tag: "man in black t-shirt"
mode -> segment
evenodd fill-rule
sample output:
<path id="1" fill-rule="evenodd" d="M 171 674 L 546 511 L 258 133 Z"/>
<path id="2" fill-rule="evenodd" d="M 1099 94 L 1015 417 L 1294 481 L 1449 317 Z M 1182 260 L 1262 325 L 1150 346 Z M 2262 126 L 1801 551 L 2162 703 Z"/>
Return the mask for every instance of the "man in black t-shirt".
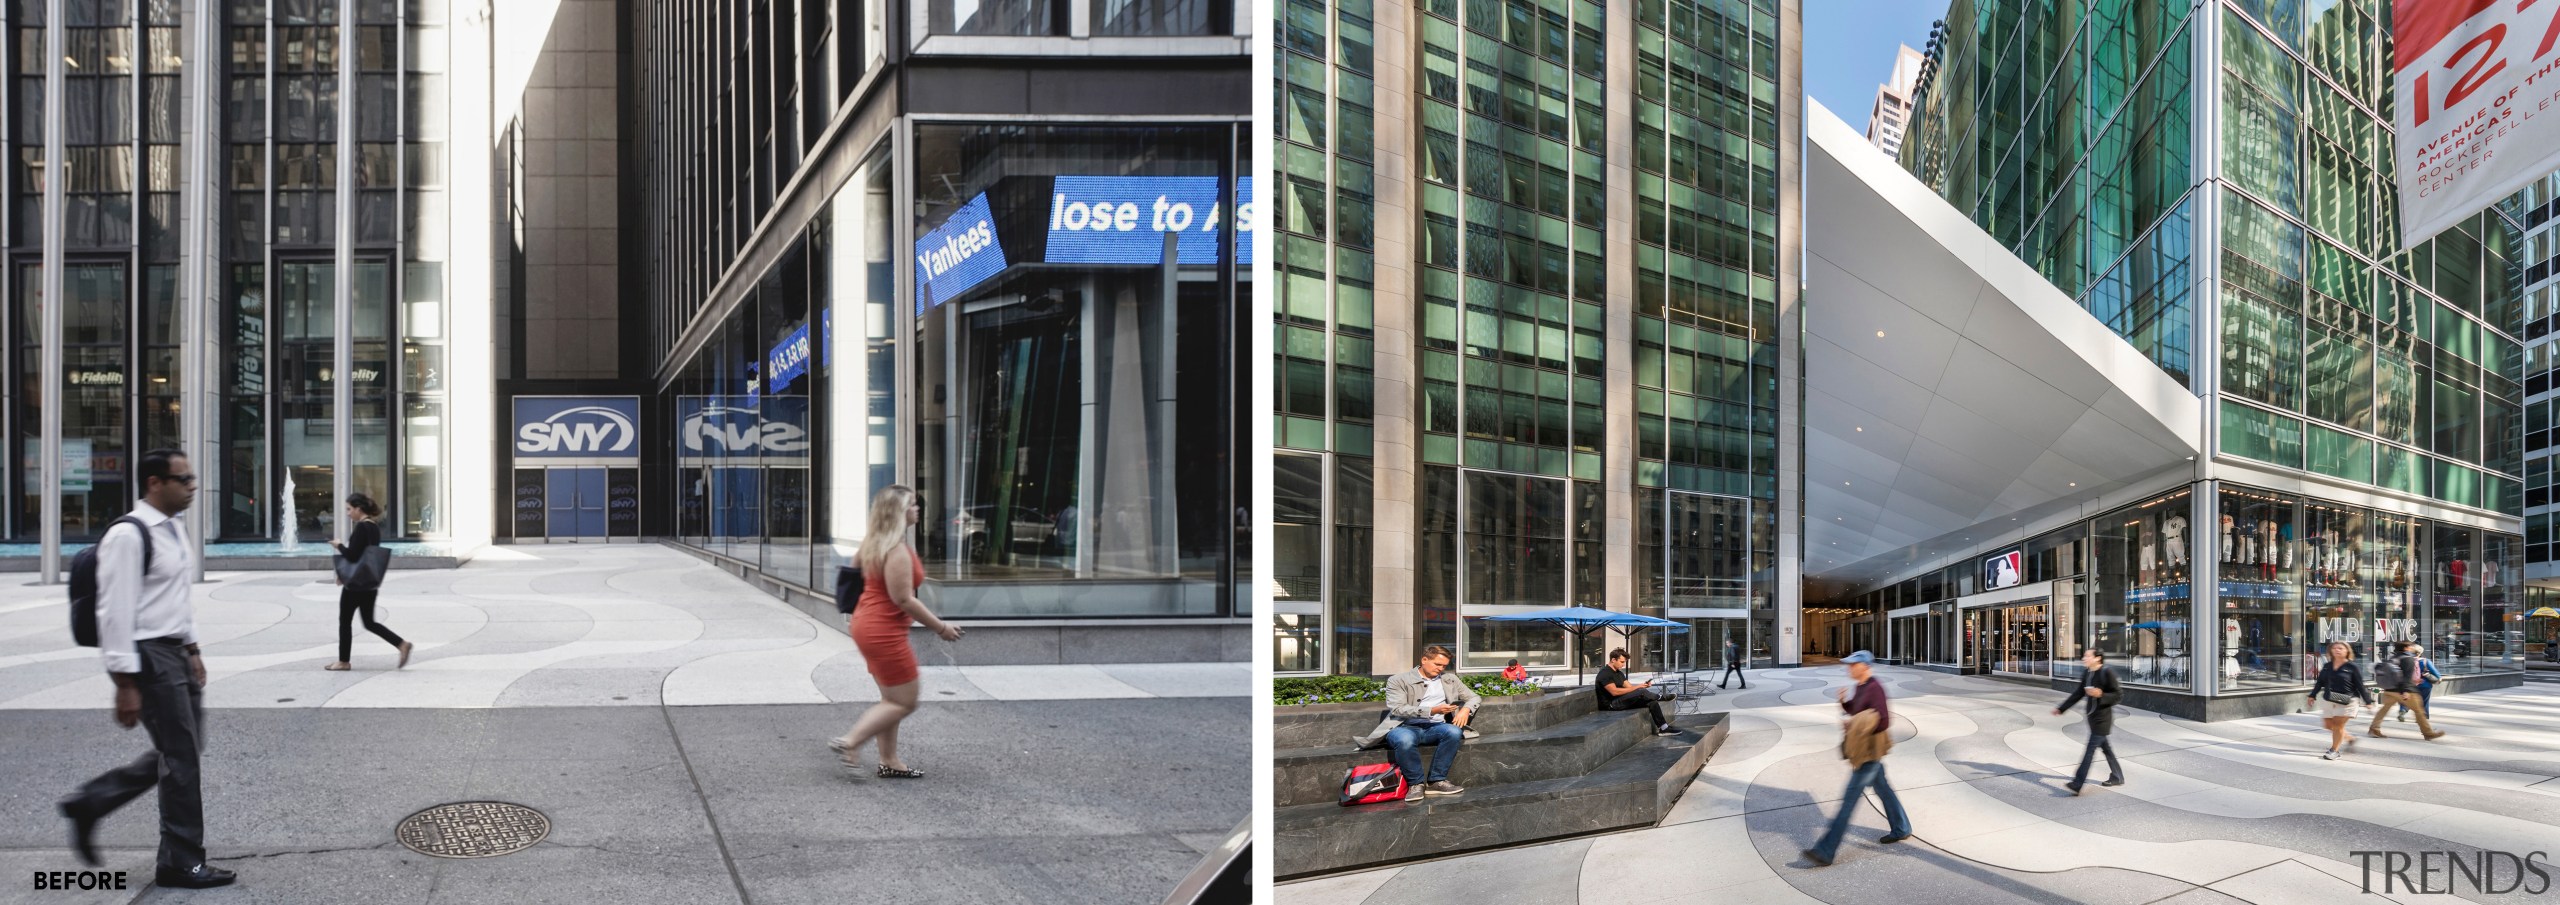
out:
<path id="1" fill-rule="evenodd" d="M 1674 735 L 1678 732 L 1665 717 L 1659 705 L 1660 693 L 1651 688 L 1651 683 L 1631 683 L 1624 671 L 1630 659 L 1628 653 L 1622 648 L 1611 650 L 1607 666 L 1596 676 L 1595 689 L 1600 710 L 1631 710 L 1641 706 L 1649 712 L 1656 735 Z"/>

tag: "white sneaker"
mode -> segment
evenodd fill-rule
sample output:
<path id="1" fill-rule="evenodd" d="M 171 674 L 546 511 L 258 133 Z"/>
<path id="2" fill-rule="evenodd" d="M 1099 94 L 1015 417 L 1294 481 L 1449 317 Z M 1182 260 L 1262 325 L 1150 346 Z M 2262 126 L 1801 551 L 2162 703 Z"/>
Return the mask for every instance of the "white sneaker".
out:
<path id="1" fill-rule="evenodd" d="M 2341 752 L 2337 749 L 2333 748 L 2325 752 L 2323 756 L 2323 760 L 2336 760 L 2341 756 Z"/>

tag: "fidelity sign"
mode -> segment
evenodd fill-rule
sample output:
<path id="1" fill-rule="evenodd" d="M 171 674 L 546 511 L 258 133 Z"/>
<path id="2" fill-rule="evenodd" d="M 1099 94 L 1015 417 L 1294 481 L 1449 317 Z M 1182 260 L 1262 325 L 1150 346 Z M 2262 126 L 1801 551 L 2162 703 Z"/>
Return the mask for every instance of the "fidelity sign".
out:
<path id="1" fill-rule="evenodd" d="M 594 397 L 522 396 L 515 398 L 515 460 L 530 465 L 631 465 L 640 461 L 638 429 L 641 408 L 636 396 Z"/>

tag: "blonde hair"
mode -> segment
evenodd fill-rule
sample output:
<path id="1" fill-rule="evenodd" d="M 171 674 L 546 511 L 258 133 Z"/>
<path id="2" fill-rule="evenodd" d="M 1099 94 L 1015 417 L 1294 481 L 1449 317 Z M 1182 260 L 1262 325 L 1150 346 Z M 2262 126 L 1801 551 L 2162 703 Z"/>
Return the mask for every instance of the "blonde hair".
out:
<path id="1" fill-rule="evenodd" d="M 886 557 L 904 543 L 907 524 L 906 514 L 915 498 L 915 492 L 907 486 L 892 484 L 875 494 L 864 538 L 856 553 L 856 562 L 868 570 L 879 570 Z"/>

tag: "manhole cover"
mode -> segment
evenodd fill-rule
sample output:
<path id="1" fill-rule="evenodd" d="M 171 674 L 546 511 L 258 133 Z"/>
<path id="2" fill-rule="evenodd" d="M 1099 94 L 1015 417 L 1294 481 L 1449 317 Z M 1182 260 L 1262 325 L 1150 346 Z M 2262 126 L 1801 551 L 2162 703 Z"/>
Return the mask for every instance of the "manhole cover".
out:
<path id="1" fill-rule="evenodd" d="M 453 803 L 427 808 L 404 819 L 396 829 L 396 838 L 405 846 L 420 853 L 443 858 L 481 858 L 509 854 L 532 846 L 546 837 L 551 825 L 540 811 L 511 803 L 482 801 Z"/>

